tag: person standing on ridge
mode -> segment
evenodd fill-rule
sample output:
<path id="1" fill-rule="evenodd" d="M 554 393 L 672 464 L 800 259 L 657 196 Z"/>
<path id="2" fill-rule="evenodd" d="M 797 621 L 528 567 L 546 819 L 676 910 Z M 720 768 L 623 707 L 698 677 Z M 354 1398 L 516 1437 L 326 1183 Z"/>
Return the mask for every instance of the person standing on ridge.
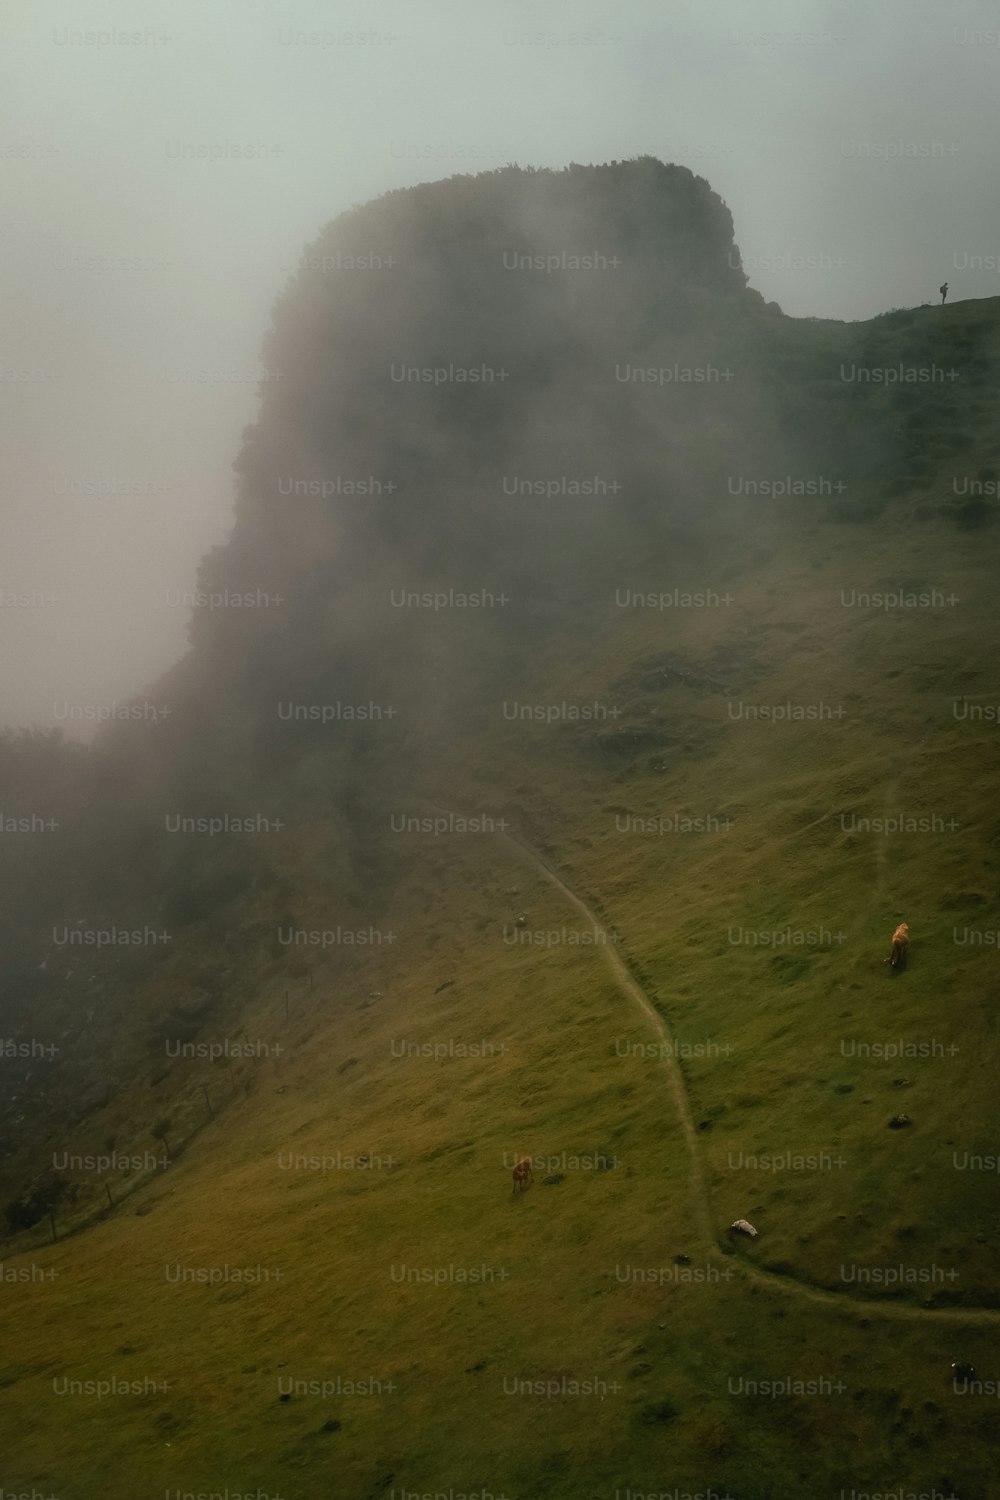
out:
<path id="1" fill-rule="evenodd" d="M 941 296 L 942 305 L 944 305 L 948 290 L 948 282 L 943 283 L 939 289 Z"/>

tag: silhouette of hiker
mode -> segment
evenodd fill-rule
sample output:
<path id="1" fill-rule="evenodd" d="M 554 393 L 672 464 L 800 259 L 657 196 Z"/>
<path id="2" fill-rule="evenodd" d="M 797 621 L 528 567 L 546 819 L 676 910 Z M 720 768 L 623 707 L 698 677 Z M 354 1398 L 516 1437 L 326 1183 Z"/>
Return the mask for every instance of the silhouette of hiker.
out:
<path id="1" fill-rule="evenodd" d="M 939 289 L 941 294 L 942 306 L 945 302 L 948 290 L 948 283 L 944 282 Z"/>
<path id="2" fill-rule="evenodd" d="M 904 922 L 898 925 L 892 937 L 892 945 L 890 957 L 886 960 L 893 971 L 900 971 L 905 968 L 906 964 L 908 940 L 908 924 Z"/>

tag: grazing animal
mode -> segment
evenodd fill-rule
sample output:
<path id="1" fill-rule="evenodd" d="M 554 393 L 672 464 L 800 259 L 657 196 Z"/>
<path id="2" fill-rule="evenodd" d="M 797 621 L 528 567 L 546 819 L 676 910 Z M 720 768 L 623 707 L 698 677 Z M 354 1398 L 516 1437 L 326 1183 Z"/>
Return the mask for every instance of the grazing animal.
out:
<path id="1" fill-rule="evenodd" d="M 908 943 L 908 924 L 904 922 L 898 925 L 892 937 L 892 945 L 890 957 L 886 960 L 894 970 L 905 968 L 906 964 Z"/>
<path id="2" fill-rule="evenodd" d="M 730 1229 L 742 1232 L 752 1237 L 756 1237 L 758 1232 L 746 1219 L 739 1219 L 730 1225 Z"/>
<path id="3" fill-rule="evenodd" d="M 514 1166 L 512 1175 L 513 1181 L 512 1193 L 517 1191 L 518 1186 L 525 1187 L 533 1180 L 532 1157 L 522 1157 Z"/>

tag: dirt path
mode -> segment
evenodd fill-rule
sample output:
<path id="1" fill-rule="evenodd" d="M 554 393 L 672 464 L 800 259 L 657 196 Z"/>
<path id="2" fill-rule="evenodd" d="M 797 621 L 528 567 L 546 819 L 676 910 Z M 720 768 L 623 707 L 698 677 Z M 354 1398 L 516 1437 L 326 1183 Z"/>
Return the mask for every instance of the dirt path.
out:
<path id="1" fill-rule="evenodd" d="M 662 1060 L 688 1148 L 691 1189 L 699 1236 L 708 1258 L 734 1268 L 734 1257 L 724 1254 L 717 1238 L 684 1076 L 675 1056 L 676 1049 L 668 1027 L 661 1014 L 629 970 L 618 947 L 610 939 L 600 947 L 620 987 L 641 1010 L 666 1046 Z M 743 1260 L 738 1260 L 739 1271 L 746 1280 L 758 1286 L 822 1306 L 855 1319 L 883 1319 L 973 1326 L 1000 1325 L 1000 1309 L 959 1307 L 925 1308 L 872 1299 L 863 1300 L 810 1285 L 795 1278 L 763 1270 Z M 500 836 L 519 850 L 568 901 L 599 931 L 606 932 L 589 906 L 533 848 L 512 834 L 503 832 Z"/>

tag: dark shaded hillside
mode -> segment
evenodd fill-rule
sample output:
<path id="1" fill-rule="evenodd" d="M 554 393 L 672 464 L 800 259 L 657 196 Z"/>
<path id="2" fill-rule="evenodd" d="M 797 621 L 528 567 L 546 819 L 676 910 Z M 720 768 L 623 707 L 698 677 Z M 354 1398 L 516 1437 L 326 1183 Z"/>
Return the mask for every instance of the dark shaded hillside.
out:
<path id="1" fill-rule="evenodd" d="M 684 170 L 646 162 L 561 173 L 505 171 L 393 193 L 336 221 L 306 253 L 303 268 L 279 301 L 262 360 L 282 376 L 263 392 L 261 412 L 237 464 L 241 479 L 234 542 L 205 572 L 206 585 L 283 590 L 291 596 L 281 628 L 258 615 L 199 622 L 223 652 L 249 632 L 260 639 L 256 656 L 284 682 L 308 654 L 326 670 L 336 640 L 385 635 L 410 680 L 406 629 L 387 606 L 388 589 L 445 580 L 457 587 L 507 589 L 538 600 L 587 579 L 610 547 L 640 554 L 646 540 L 695 506 L 706 436 L 741 425 L 754 382 L 744 379 L 740 393 L 720 381 L 647 391 L 615 379 L 616 366 L 669 362 L 722 372 L 732 347 L 733 321 L 746 319 L 755 302 L 728 263 L 732 233 L 728 212 L 707 185 Z M 503 476 L 593 478 L 618 485 L 611 506 L 552 500 L 528 506 L 504 495 Z M 605 270 L 552 272 L 506 268 L 505 257 L 585 254 L 607 259 Z M 307 490 L 370 477 L 395 487 L 377 500 L 309 495 Z M 528 628 L 525 607 L 511 609 L 488 635 L 514 639 Z M 351 256 L 383 259 L 380 269 L 334 270 Z M 397 378 L 405 369 L 445 374 L 441 382 Z M 472 658 L 487 646 L 478 636 Z"/>
<path id="2" fill-rule="evenodd" d="M 203 587 L 282 594 L 282 610 L 222 611 L 195 619 L 193 638 L 227 689 L 266 725 L 273 696 L 375 683 L 394 700 L 418 689 L 426 712 L 450 679 L 449 701 L 468 702 L 472 682 L 516 668 L 542 632 L 586 629 L 588 600 L 626 567 L 668 557 L 696 564 L 719 545 L 769 542 L 768 527 L 728 497 L 733 476 L 820 476 L 842 487 L 812 512 L 873 520 L 892 499 L 930 487 L 954 456 L 976 454 L 975 473 L 996 456 L 990 404 L 999 368 L 995 319 L 982 308 L 898 312 L 861 326 L 787 320 L 749 289 L 736 263 L 730 214 L 702 178 L 648 159 L 603 167 L 533 172 L 515 168 L 398 191 L 337 219 L 306 252 L 301 270 L 279 299 L 263 354 L 264 367 L 281 375 L 263 389 L 260 414 L 236 463 L 240 479 L 234 539 L 204 564 Z M 463 615 L 463 645 L 427 662 L 427 633 L 414 627 L 414 611 L 392 608 L 390 591 L 434 588 L 508 592 L 510 606 Z M 575 255 L 605 257 L 600 270 L 519 268 Z M 387 489 L 373 496 L 338 493 L 338 487 L 372 479 Z M 402 371 L 447 374 L 441 383 L 397 378 Z M 968 525 L 993 514 L 982 505 L 955 516 Z M 595 481 L 598 497 L 558 489 Z"/>

